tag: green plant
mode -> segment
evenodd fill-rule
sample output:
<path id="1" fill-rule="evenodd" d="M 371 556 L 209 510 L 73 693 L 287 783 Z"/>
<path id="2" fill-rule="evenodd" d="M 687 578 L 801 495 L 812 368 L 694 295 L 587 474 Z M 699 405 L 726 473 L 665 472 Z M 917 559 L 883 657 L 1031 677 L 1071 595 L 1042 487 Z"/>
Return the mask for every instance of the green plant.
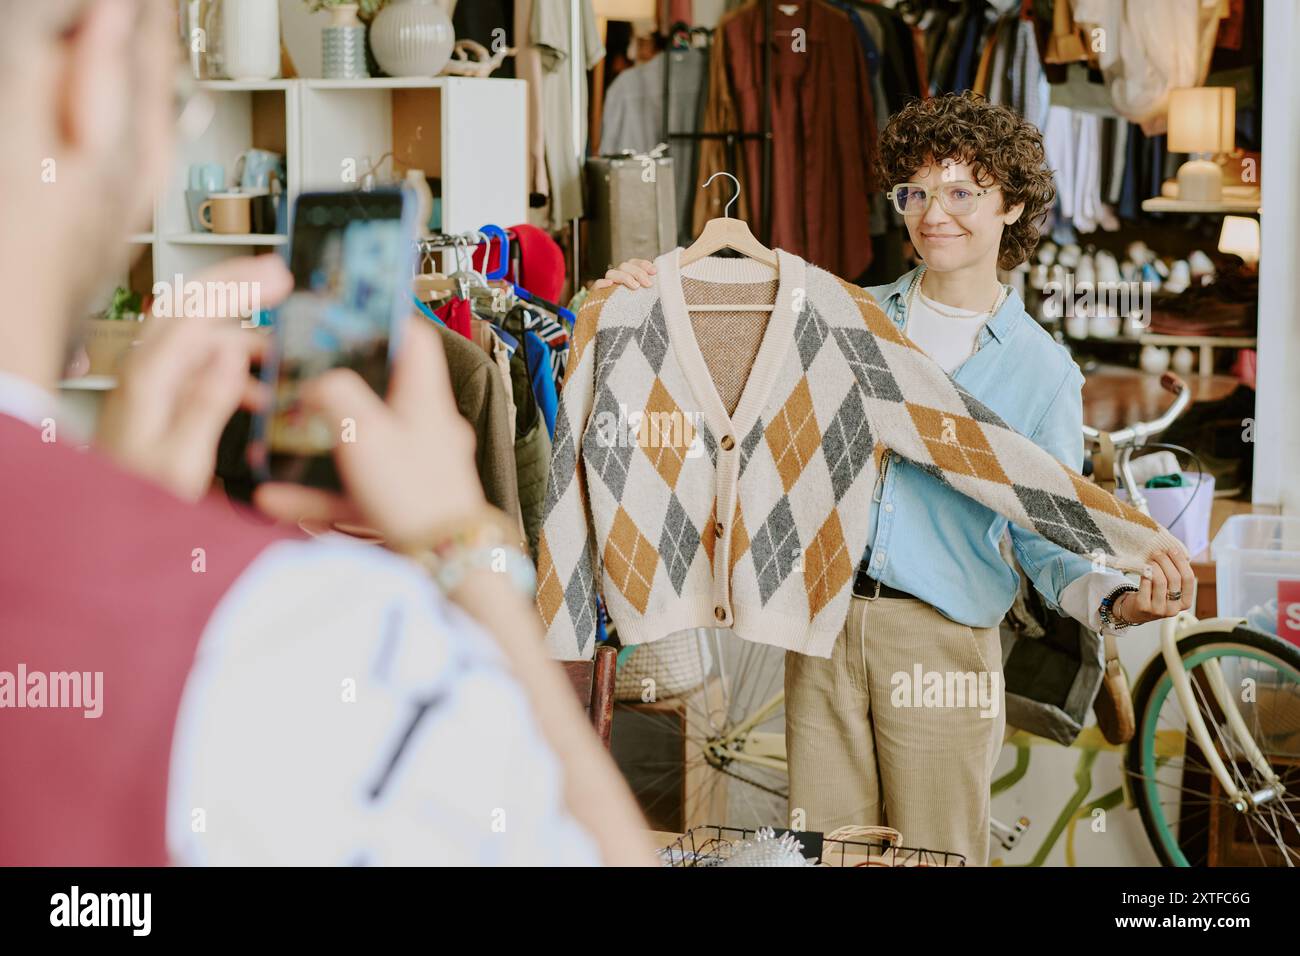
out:
<path id="1" fill-rule="evenodd" d="M 139 292 L 131 291 L 119 285 L 114 291 L 110 304 L 104 315 L 104 319 L 118 321 L 127 320 L 136 321 L 142 309 L 142 298 Z"/>
<path id="2" fill-rule="evenodd" d="M 358 7 L 358 15 L 361 20 L 369 22 L 386 4 L 388 0 L 304 0 L 311 12 L 317 12 L 330 9 L 351 3 Z"/>

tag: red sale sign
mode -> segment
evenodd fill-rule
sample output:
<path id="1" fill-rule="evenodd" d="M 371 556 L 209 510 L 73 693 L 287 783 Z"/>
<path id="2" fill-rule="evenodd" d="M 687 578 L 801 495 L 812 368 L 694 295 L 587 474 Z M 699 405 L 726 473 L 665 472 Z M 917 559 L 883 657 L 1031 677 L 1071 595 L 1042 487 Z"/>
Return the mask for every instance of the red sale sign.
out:
<path id="1" fill-rule="evenodd" d="M 1278 636 L 1300 646 L 1300 581 L 1278 581 L 1278 623 L 1277 632 Z"/>

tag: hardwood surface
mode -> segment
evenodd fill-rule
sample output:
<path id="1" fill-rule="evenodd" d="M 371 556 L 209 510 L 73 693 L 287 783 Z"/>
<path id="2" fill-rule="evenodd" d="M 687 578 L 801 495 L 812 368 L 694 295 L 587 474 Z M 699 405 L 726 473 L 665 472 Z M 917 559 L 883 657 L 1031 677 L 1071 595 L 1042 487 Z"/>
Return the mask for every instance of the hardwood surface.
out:
<path id="1" fill-rule="evenodd" d="M 1103 431 L 1115 431 L 1132 423 L 1157 418 L 1172 401 L 1172 396 L 1159 385 L 1159 377 L 1137 369 L 1120 366 L 1105 365 L 1087 376 L 1083 388 L 1083 416 L 1085 424 Z M 1193 402 L 1218 400 L 1230 394 L 1239 382 L 1235 377 L 1227 375 L 1200 376 L 1193 374 L 1184 377 L 1191 390 Z"/>

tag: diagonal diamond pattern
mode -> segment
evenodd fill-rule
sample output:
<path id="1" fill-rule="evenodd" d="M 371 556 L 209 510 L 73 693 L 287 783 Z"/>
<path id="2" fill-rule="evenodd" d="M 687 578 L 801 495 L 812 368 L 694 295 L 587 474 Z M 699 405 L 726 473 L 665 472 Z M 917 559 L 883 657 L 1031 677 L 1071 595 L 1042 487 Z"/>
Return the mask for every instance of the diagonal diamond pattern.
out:
<path id="1" fill-rule="evenodd" d="M 837 327 L 832 330 L 855 377 L 859 386 L 868 397 L 885 401 L 902 402 L 904 397 L 873 335 L 865 329 L 848 329 Z"/>
<path id="2" fill-rule="evenodd" d="M 750 544 L 753 566 L 758 579 L 761 600 L 764 605 L 788 577 L 795 566 L 800 554 L 800 544 L 794 519 L 787 496 L 782 496 L 760 528 L 754 534 Z"/>
<path id="3" fill-rule="evenodd" d="M 680 596 L 682 592 L 682 586 L 695 555 L 701 544 L 700 532 L 694 527 L 676 495 L 672 493 L 659 544 L 659 553 L 675 591 Z"/>
<path id="4" fill-rule="evenodd" d="M 632 458 L 637 451 L 636 442 L 628 439 L 617 425 L 620 421 L 618 403 L 609 389 L 605 388 L 601 392 L 593 410 L 593 424 L 588 429 L 583 441 L 583 455 L 588 464 L 600 477 L 616 500 L 623 497 Z M 602 422 L 613 427 L 602 427 Z"/>
<path id="5" fill-rule="evenodd" d="M 859 390 L 851 388 L 822 437 L 822 449 L 830 473 L 835 500 L 838 504 L 870 459 L 874 443 L 869 428 Z"/>

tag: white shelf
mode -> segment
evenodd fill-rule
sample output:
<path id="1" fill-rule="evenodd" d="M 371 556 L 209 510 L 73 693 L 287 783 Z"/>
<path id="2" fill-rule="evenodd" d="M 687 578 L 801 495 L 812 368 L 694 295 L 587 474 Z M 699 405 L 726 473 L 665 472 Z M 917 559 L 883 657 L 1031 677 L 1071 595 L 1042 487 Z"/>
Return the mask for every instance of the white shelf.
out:
<path id="1" fill-rule="evenodd" d="M 355 90 L 360 91 L 402 89 L 428 89 L 443 88 L 449 78 L 445 77 L 410 77 L 400 78 L 385 77 L 381 78 L 351 79 L 334 79 L 312 78 L 301 81 L 308 89 L 335 90 Z"/>
<path id="2" fill-rule="evenodd" d="M 287 79 L 274 79 L 272 80 L 205 80 L 198 83 L 200 89 L 216 92 L 237 92 L 287 90 L 294 81 Z"/>
<path id="3" fill-rule="evenodd" d="M 234 246 L 278 246 L 287 244 L 287 237 L 279 234 L 228 234 L 206 233 L 183 233 L 165 236 L 165 241 L 175 244 L 187 245 Z"/>
<path id="4" fill-rule="evenodd" d="M 233 256 L 287 249 L 288 237 L 274 234 L 221 235 L 194 229 L 186 192 L 191 164 L 220 163 L 229 181 L 234 178 L 236 158 L 253 147 L 285 155 L 284 201 L 291 206 L 303 191 L 354 189 L 367 164 L 381 161 L 380 179 L 390 178 L 398 168 L 415 167 L 443 180 L 442 229 L 451 232 L 471 230 L 491 221 L 507 226 L 527 221 L 526 84 L 519 79 L 447 77 L 346 79 L 303 78 L 254 81 L 200 81 L 216 109 L 204 133 L 179 149 L 167 186 L 156 201 L 153 225 L 131 238 L 135 253 L 148 252 L 127 284 L 146 293 L 151 283 L 195 275 Z M 319 28 L 313 27 L 308 42 L 319 49 Z M 474 145 L 493 142 L 491 151 Z"/>
<path id="5" fill-rule="evenodd" d="M 1143 211 L 1150 212 L 1231 214 L 1240 214 L 1258 215 L 1261 210 L 1259 200 L 1227 200 L 1216 202 L 1196 202 L 1161 196 L 1144 200 L 1141 205 Z"/>
<path id="6" fill-rule="evenodd" d="M 116 376 L 96 375 L 89 375 L 78 378 L 62 380 L 59 384 L 59 389 L 71 391 L 108 391 L 117 387 L 117 380 Z"/>

